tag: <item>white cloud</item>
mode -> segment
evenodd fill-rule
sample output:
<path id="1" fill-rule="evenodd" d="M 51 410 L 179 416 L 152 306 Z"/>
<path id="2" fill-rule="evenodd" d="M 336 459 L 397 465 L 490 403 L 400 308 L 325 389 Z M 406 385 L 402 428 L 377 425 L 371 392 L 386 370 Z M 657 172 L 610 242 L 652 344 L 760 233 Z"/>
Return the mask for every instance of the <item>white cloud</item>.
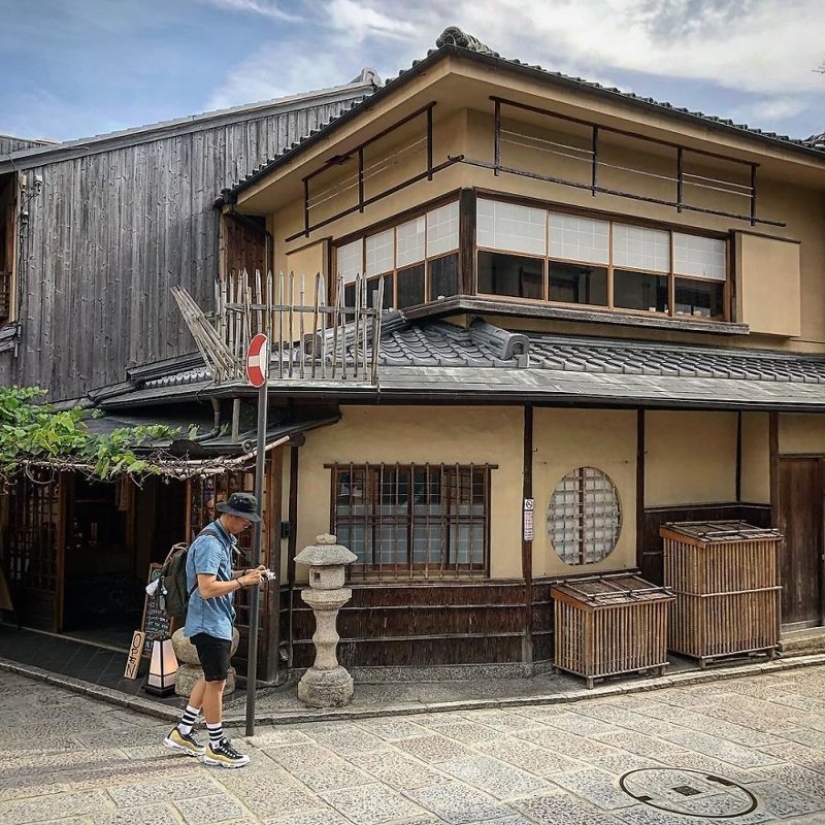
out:
<path id="1" fill-rule="evenodd" d="M 297 22 L 302 20 L 301 16 L 284 11 L 279 4 L 268 0 L 198 0 L 201 2 L 211 6 L 229 11 L 233 11 L 256 14 L 276 20 L 288 22 Z"/>
<path id="2" fill-rule="evenodd" d="M 730 114 L 734 120 L 758 124 L 776 124 L 805 112 L 809 107 L 809 102 L 802 98 L 790 96 L 765 99 L 743 106 L 738 107 Z"/>

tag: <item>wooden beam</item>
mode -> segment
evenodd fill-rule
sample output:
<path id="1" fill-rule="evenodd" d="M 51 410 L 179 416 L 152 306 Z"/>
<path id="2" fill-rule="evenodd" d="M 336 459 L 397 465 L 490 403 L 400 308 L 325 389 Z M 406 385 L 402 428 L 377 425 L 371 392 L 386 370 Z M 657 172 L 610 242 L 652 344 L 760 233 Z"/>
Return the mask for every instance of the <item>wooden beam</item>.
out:
<path id="1" fill-rule="evenodd" d="M 526 501 L 533 502 L 533 409 L 532 405 L 525 405 L 524 410 L 523 463 L 523 484 L 522 567 L 525 595 L 525 610 L 524 633 L 522 652 L 522 661 L 528 664 L 533 664 L 533 614 L 532 539 L 527 537 L 525 526 Z"/>
<path id="2" fill-rule="evenodd" d="M 637 412 L 637 444 L 636 467 L 636 565 L 640 570 L 644 570 L 645 512 L 645 410 L 640 408 Z"/>
<path id="3" fill-rule="evenodd" d="M 771 527 L 778 527 L 780 522 L 780 495 L 779 472 L 779 414 L 772 411 L 769 415 L 769 469 L 771 516 Z"/>

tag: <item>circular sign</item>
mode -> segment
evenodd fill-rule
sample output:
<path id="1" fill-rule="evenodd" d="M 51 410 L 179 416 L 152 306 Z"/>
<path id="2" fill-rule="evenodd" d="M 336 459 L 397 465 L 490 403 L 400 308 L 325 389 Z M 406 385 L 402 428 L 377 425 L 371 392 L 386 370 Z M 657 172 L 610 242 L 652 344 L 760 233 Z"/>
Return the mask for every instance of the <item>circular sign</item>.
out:
<path id="1" fill-rule="evenodd" d="M 258 333 L 252 339 L 248 348 L 247 357 L 246 374 L 251 385 L 256 388 L 259 388 L 267 382 L 269 367 L 269 354 L 268 337 L 262 333 Z"/>
<path id="2" fill-rule="evenodd" d="M 698 771 L 685 769 L 643 768 L 626 773 L 620 779 L 620 788 L 638 801 L 657 809 L 688 816 L 712 819 L 732 819 L 749 814 L 757 808 L 757 799 L 749 790 L 728 779 Z"/>

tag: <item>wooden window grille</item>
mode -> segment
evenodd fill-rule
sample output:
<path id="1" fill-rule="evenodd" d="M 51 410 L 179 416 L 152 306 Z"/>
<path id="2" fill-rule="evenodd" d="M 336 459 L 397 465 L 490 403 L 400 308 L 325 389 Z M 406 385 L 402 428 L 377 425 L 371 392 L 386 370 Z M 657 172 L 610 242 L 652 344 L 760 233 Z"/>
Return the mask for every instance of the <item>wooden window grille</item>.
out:
<path id="1" fill-rule="evenodd" d="M 11 582 L 28 590 L 56 593 L 58 582 L 58 527 L 60 520 L 59 482 L 53 474 L 41 471 L 30 471 L 30 478 L 17 481 L 9 498 L 9 522 L 5 537 L 5 560 Z"/>
<path id="2" fill-rule="evenodd" d="M 332 465 L 332 528 L 340 543 L 348 547 L 359 559 L 349 568 L 351 577 L 391 579 L 481 577 L 487 576 L 489 552 L 490 472 L 493 465 L 445 465 L 417 464 L 341 465 Z"/>
<path id="3" fill-rule="evenodd" d="M 608 475 L 594 467 L 580 467 L 565 475 L 554 490 L 548 512 L 548 531 L 550 540 L 558 556 L 567 564 L 578 565 L 595 563 L 603 560 L 613 551 L 619 538 L 622 520 L 620 501 L 614 484 Z"/>
<path id="4" fill-rule="evenodd" d="M 0 270 L 0 322 L 6 321 L 10 318 L 11 300 L 11 273 L 9 272 Z"/>

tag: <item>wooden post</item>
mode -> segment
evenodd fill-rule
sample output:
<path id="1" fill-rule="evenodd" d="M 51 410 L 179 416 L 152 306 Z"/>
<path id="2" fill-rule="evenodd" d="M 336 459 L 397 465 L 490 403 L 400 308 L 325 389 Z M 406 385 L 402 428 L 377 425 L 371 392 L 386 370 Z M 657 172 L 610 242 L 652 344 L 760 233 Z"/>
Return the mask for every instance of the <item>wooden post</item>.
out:
<path id="1" fill-rule="evenodd" d="M 533 493 L 532 488 L 533 460 L 533 406 L 528 404 L 524 408 L 523 476 L 522 568 L 524 581 L 525 601 L 525 619 L 524 636 L 522 650 L 522 662 L 532 665 L 533 659 L 533 608 L 532 575 L 532 523 L 530 523 L 528 531 L 527 515 L 530 511 L 530 518 L 532 522 Z M 531 508 L 528 512 L 528 500 Z"/>
<path id="2" fill-rule="evenodd" d="M 775 411 L 769 413 L 769 471 L 770 487 L 771 527 L 780 527 L 780 488 L 779 465 L 779 414 Z"/>
<path id="3" fill-rule="evenodd" d="M 642 408 L 637 413 L 637 445 L 636 468 L 636 566 L 641 570 L 644 577 L 649 579 L 644 564 L 645 521 L 644 517 L 645 505 L 645 412 Z"/>

